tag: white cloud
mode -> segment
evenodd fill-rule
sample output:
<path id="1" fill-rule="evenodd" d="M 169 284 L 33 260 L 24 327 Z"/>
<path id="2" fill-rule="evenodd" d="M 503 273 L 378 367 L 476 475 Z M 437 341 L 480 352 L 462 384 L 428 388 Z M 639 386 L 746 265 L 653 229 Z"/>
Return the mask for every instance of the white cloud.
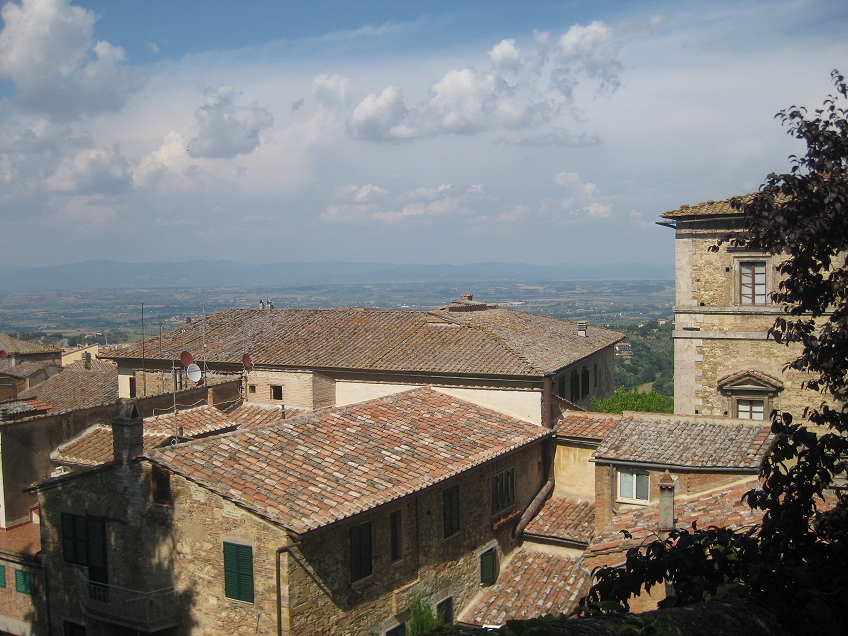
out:
<path id="1" fill-rule="evenodd" d="M 602 205 L 599 203 L 595 202 L 584 208 L 588 213 L 589 217 L 600 218 L 609 218 L 612 214 L 612 205 Z"/>
<path id="2" fill-rule="evenodd" d="M 259 135 L 263 130 L 272 127 L 273 117 L 270 112 L 254 103 L 247 107 L 236 106 L 235 100 L 238 95 L 231 86 L 222 86 L 208 97 L 205 105 L 196 111 L 199 133 L 188 144 L 189 154 L 193 157 L 218 158 L 231 158 L 241 154 L 249 154 L 260 145 Z"/>
<path id="3" fill-rule="evenodd" d="M 317 102 L 324 107 L 333 109 L 344 105 L 346 101 L 348 92 L 349 80 L 346 78 L 337 74 L 332 75 L 320 74 L 314 78 L 312 85 L 313 94 Z"/>
<path id="4" fill-rule="evenodd" d="M 554 179 L 557 184 L 561 186 L 572 184 L 580 184 L 580 176 L 576 173 L 562 172 L 555 175 Z"/>
<path id="5" fill-rule="evenodd" d="M 70 120 L 84 114 L 90 115 L 120 110 L 131 93 L 140 87 L 142 78 L 123 64 L 125 57 L 123 49 L 103 41 L 93 42 L 93 29 L 96 18 L 92 11 L 69 5 L 69 0 L 23 0 L 21 5 L 9 1 L 2 9 L 4 27 L 0 35 L 0 75 L 13 80 L 19 91 L 13 102 L 21 109 L 44 114 L 56 120 Z"/>
<path id="6" fill-rule="evenodd" d="M 533 147 L 555 146 L 574 147 L 591 146 L 601 144 L 600 139 L 597 134 L 590 135 L 584 132 L 579 134 L 570 133 L 567 129 L 560 127 L 554 127 L 551 131 L 539 135 L 535 135 L 523 138 L 517 141 L 513 141 L 503 137 L 496 141 L 500 144 Z"/>
<path id="7" fill-rule="evenodd" d="M 118 148 L 108 149 L 91 148 L 83 150 L 66 159 L 46 181 L 47 191 L 78 194 L 98 194 L 113 195 L 125 193 L 132 188 L 132 171 L 127 161 L 121 154 Z"/>
<path id="8" fill-rule="evenodd" d="M 420 138 L 452 133 L 469 134 L 500 128 L 517 130 L 534 128 L 551 122 L 558 114 L 572 107 L 574 89 L 582 77 L 601 79 L 601 89 L 613 91 L 617 88 L 620 65 L 617 49 L 611 44 L 612 30 L 601 22 L 594 22 L 586 27 L 576 25 L 560 38 L 555 58 L 549 56 L 549 34 L 534 32 L 534 38 L 539 51 L 534 55 L 523 55 L 513 39 L 503 40 L 488 52 L 492 68 L 486 71 L 464 68 L 451 70 L 429 86 L 429 99 L 413 107 L 406 106 L 400 85 L 391 84 L 378 93 L 371 93 L 359 102 L 348 121 L 348 129 L 352 137 L 378 140 Z M 528 139 L 522 145 L 588 145 L 596 141 L 583 135 L 572 135 L 556 126 L 553 131 Z"/>

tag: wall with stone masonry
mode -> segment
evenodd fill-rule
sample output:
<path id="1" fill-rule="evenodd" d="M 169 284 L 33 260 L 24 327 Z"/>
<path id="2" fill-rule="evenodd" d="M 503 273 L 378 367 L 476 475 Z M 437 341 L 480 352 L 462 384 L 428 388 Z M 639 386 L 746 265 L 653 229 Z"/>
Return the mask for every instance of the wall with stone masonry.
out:
<path id="1" fill-rule="evenodd" d="M 29 557 L 25 555 L 0 550 L 0 566 L 2 570 L 0 593 L 0 631 L 18 636 L 43 636 L 46 632 L 46 623 L 44 599 L 44 571 L 37 557 Z M 18 591 L 16 585 L 16 574 L 18 570 L 30 573 L 35 576 L 35 594 L 29 595 Z"/>
<path id="2" fill-rule="evenodd" d="M 266 404 L 279 404 L 293 407 L 314 409 L 313 376 L 312 371 L 289 371 L 267 370 L 252 370 L 248 373 L 246 381 L 247 389 L 246 397 L 248 401 Z M 282 386 L 282 400 L 276 400 L 272 398 L 271 386 Z"/>

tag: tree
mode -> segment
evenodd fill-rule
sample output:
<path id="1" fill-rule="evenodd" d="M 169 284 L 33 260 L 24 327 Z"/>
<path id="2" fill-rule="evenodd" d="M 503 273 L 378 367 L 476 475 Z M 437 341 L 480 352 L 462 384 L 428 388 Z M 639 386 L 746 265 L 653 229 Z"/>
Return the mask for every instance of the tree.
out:
<path id="1" fill-rule="evenodd" d="M 592 410 L 598 412 L 620 414 L 624 411 L 632 411 L 652 413 L 669 413 L 673 411 L 672 403 L 664 396 L 655 390 L 648 392 L 641 392 L 636 389 L 629 391 L 623 387 L 618 387 L 612 396 L 603 400 L 591 396 Z"/>
<path id="2" fill-rule="evenodd" d="M 811 402 L 801 415 L 806 423 L 785 412 L 772 412 L 772 430 L 779 436 L 761 471 L 762 485 L 746 495 L 747 504 L 764 512 L 761 525 L 745 533 L 718 528 L 673 531 L 668 539 L 628 553 L 626 567 L 602 571 L 588 598 L 624 601 L 631 595 L 666 580 L 673 583 L 676 594 L 668 603 L 683 604 L 704 600 L 736 586 L 749 593 L 763 593 L 804 613 L 815 613 L 840 634 L 848 630 L 848 497 L 843 490 L 830 490 L 835 478 L 845 475 L 848 452 L 848 276 L 848 109 L 842 106 L 848 97 L 848 88 L 842 75 L 836 71 L 831 74 L 838 94 L 829 96 L 810 116 L 804 107 L 792 107 L 777 114 L 791 135 L 806 142 L 806 155 L 793 158 L 789 174 L 770 174 L 758 193 L 732 202 L 744 215 L 744 233 L 724 239 L 732 245 L 779 255 L 778 270 L 783 277 L 773 298 L 786 312 L 776 320 L 769 333 L 779 344 L 801 343 L 802 354 L 788 366 L 808 373 Z"/>

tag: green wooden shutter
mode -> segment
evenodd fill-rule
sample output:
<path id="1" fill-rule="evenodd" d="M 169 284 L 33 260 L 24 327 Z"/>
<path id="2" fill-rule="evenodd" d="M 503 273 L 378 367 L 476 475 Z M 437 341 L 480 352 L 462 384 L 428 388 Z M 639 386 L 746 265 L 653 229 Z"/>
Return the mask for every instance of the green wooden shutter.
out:
<path id="1" fill-rule="evenodd" d="M 0 588 L 6 588 L 6 581 L 5 566 L 0 565 Z"/>
<path id="2" fill-rule="evenodd" d="M 490 584 L 494 582 L 496 578 L 496 553 L 494 548 L 488 550 L 480 555 L 480 578 L 482 584 Z"/>
<path id="3" fill-rule="evenodd" d="M 235 544 L 223 542 L 225 581 L 225 597 L 252 603 L 254 598 L 252 547 L 248 545 Z"/>
<path id="4" fill-rule="evenodd" d="M 35 577 L 33 573 L 20 570 L 15 570 L 15 575 L 16 591 L 23 594 L 32 595 L 34 594 L 35 582 Z"/>

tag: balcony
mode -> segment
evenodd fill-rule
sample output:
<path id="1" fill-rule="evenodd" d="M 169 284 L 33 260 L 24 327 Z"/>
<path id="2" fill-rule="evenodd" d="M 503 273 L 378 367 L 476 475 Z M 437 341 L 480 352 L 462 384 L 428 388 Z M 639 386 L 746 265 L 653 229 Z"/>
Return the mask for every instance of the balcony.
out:
<path id="1" fill-rule="evenodd" d="M 96 619 L 150 633 L 178 625 L 175 589 L 171 587 L 149 592 L 142 592 L 90 581 L 78 570 L 78 591 L 80 601 L 88 615 Z"/>

